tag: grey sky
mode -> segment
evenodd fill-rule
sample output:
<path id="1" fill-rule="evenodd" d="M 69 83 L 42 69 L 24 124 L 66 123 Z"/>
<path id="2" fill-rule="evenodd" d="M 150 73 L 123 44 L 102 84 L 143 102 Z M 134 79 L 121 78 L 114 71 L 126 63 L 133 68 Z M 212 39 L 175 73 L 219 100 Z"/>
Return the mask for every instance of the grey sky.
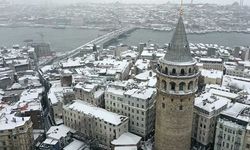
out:
<path id="1" fill-rule="evenodd" d="M 180 0 L 11 0 L 15 2 L 20 2 L 22 3 L 27 2 L 32 3 L 43 2 L 47 2 L 45 1 L 52 3 L 66 3 L 83 2 L 116 2 L 118 1 L 122 3 L 159 3 L 165 3 L 169 1 L 169 2 L 176 3 L 180 3 Z M 236 1 L 240 2 L 239 1 L 241 0 L 193 0 L 195 4 L 196 3 L 208 3 L 225 4 L 231 4 Z M 244 4 L 250 5 L 250 0 L 244 0 Z M 184 0 L 184 3 L 190 3 L 191 0 Z"/>

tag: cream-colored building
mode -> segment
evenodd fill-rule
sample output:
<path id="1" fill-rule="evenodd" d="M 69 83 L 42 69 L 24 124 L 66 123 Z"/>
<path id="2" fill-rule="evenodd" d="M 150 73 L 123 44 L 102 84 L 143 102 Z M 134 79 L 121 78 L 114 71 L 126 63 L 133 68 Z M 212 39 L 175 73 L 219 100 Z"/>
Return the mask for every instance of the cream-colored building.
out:
<path id="1" fill-rule="evenodd" d="M 205 77 L 204 78 L 204 84 L 216 84 L 221 85 L 223 76 L 223 71 L 215 70 L 211 70 L 201 69 L 201 76 Z"/>
<path id="2" fill-rule="evenodd" d="M 236 103 L 228 109 L 221 113 L 221 114 L 217 122 L 215 140 L 214 146 L 214 150 L 246 150 L 249 145 L 247 137 L 248 135 L 247 127 L 249 126 L 250 113 L 250 106 L 244 104 Z"/>
<path id="3" fill-rule="evenodd" d="M 124 90 L 123 91 L 122 87 L 118 88 L 118 87 L 111 86 L 106 89 L 105 94 L 105 109 L 109 110 L 116 113 L 129 117 L 129 131 L 142 137 L 145 139 L 147 139 L 154 129 L 155 115 L 155 103 L 156 89 L 154 88 L 144 88 L 146 89 L 132 88 Z"/>
<path id="4" fill-rule="evenodd" d="M 97 107 L 94 106 L 88 103 L 81 100 L 76 100 L 71 104 L 66 105 L 62 108 L 64 109 L 63 114 L 64 124 L 69 127 L 75 130 L 80 132 L 86 136 L 94 139 L 100 144 L 105 145 L 107 149 L 110 149 L 110 144 L 112 140 L 116 139 L 122 135 L 123 133 L 128 132 L 128 118 L 125 116 L 119 115 L 115 113 L 110 112 L 104 109 Z"/>
<path id="5" fill-rule="evenodd" d="M 87 83 L 79 82 L 74 88 L 75 95 L 76 99 L 84 100 L 85 101 L 99 107 L 104 107 L 104 89 L 101 88 L 97 85 L 99 84 Z"/>
<path id="6" fill-rule="evenodd" d="M 208 92 L 201 95 L 195 99 L 194 108 L 193 120 L 192 137 L 194 142 L 194 146 L 198 149 L 203 150 L 207 150 L 212 148 L 213 147 L 215 132 L 217 119 L 220 113 L 221 112 L 226 109 L 228 105 L 231 101 L 230 99 L 225 98 L 213 95 L 213 94 Z"/>
<path id="7" fill-rule="evenodd" d="M 32 149 L 33 139 L 33 133 L 32 122 L 30 117 L 18 117 L 13 114 L 8 114 L 2 113 L 0 117 L 0 149 L 3 150 L 30 150 Z"/>
<path id="8" fill-rule="evenodd" d="M 200 63 L 204 64 L 203 65 L 202 67 L 203 69 L 212 70 L 218 70 L 223 71 L 224 69 L 223 60 L 220 58 L 200 58 Z"/>
<path id="9" fill-rule="evenodd" d="M 191 146 L 191 136 L 193 116 L 193 112 L 195 93 L 198 88 L 198 77 L 200 74 L 196 65 L 197 61 L 191 56 L 189 45 L 187 38 L 183 21 L 182 16 L 180 16 L 179 20 L 172 39 L 168 47 L 166 55 L 163 58 L 159 59 L 158 64 L 156 69 L 157 75 L 157 89 L 156 112 L 155 137 L 155 150 L 190 150 Z"/>

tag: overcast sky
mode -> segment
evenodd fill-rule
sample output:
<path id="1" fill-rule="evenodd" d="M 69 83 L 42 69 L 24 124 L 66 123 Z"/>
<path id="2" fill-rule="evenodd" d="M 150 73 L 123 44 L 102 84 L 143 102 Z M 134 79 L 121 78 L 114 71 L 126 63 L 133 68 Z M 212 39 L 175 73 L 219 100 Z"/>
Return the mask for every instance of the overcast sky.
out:
<path id="1" fill-rule="evenodd" d="M 66 3 L 83 2 L 116 2 L 118 1 L 122 3 L 159 3 L 165 3 L 169 1 L 169 2 L 176 3 L 180 3 L 180 0 L 13 0 L 11 1 L 20 2 L 26 2 L 33 3 L 49 1 L 51 3 L 56 3 L 60 2 L 61 3 Z M 241 0 L 193 0 L 194 3 L 208 3 L 225 4 L 231 4 L 236 1 L 240 2 L 239 1 Z M 248 5 L 250 5 L 250 0 L 244 0 L 244 3 Z M 184 0 L 184 3 L 190 3 L 191 0 Z"/>

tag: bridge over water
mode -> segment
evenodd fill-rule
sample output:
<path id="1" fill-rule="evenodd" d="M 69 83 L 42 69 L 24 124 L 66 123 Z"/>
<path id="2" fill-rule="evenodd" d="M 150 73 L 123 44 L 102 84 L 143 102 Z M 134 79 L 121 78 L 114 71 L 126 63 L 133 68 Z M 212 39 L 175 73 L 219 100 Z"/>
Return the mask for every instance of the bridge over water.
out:
<path id="1" fill-rule="evenodd" d="M 47 61 L 39 65 L 39 67 L 40 67 L 51 64 L 51 63 L 55 63 L 60 61 L 61 60 L 68 58 L 74 57 L 78 55 L 80 53 L 83 48 L 91 44 L 99 45 L 102 48 L 106 46 L 123 35 L 126 34 L 127 34 L 137 29 L 135 28 L 137 27 L 125 27 L 120 29 L 119 29 L 108 33 L 97 38 L 89 42 L 74 49 L 69 51 L 64 54 L 61 55 L 57 57 L 52 60 Z"/>

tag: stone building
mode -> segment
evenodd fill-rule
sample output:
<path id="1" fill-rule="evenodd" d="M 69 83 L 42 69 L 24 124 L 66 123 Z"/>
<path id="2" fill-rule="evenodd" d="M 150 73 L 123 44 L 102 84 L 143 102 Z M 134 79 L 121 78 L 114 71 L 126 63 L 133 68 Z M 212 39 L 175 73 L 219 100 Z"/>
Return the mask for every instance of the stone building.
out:
<path id="1" fill-rule="evenodd" d="M 219 115 L 223 110 L 227 109 L 228 104 L 232 101 L 231 100 L 223 97 L 217 96 L 216 96 L 211 92 L 209 91 L 205 93 L 196 98 L 195 99 L 194 107 L 193 120 L 193 126 L 192 133 L 193 145 L 197 148 L 203 150 L 208 150 L 212 148 L 213 148 L 214 139 L 217 120 Z"/>
<path id="2" fill-rule="evenodd" d="M 249 137 L 249 125 L 250 113 L 250 109 L 249 105 L 247 105 L 239 103 L 235 103 L 233 106 L 221 113 L 221 114 L 217 122 L 215 140 L 214 146 L 214 150 L 241 150 L 245 150 L 250 148 Z"/>
<path id="3" fill-rule="evenodd" d="M 147 88 L 143 89 L 135 88 L 126 89 L 126 90 L 122 89 L 122 85 L 120 88 L 116 86 L 111 86 L 106 89 L 105 94 L 105 109 L 109 110 L 116 113 L 129 117 L 129 132 L 131 132 L 140 136 L 143 137 L 144 140 L 148 138 L 152 133 L 154 129 L 155 115 L 155 100 L 156 92 L 155 88 Z"/>
<path id="4" fill-rule="evenodd" d="M 128 132 L 128 117 L 120 115 L 113 113 L 101 108 L 97 107 L 94 106 L 86 102 L 79 100 L 75 100 L 72 104 L 64 105 L 63 108 L 63 116 L 64 124 L 69 127 L 77 131 L 82 133 L 85 136 L 89 138 L 94 139 L 100 144 L 105 145 L 108 150 L 111 146 L 111 141 L 120 137 L 123 133 Z"/>
<path id="5" fill-rule="evenodd" d="M 197 61 L 193 59 L 190 52 L 189 43 L 188 43 L 182 16 L 180 16 L 179 20 L 172 39 L 168 47 L 167 54 L 162 58 L 158 62 L 156 70 L 157 74 L 157 89 L 156 112 L 155 137 L 155 150 L 189 150 L 191 146 L 191 136 L 193 113 L 193 106 L 195 95 L 196 90 L 197 92 L 198 87 L 197 85 L 199 73 L 198 68 L 196 65 Z"/>
<path id="6" fill-rule="evenodd" d="M 33 135 L 32 131 L 33 131 L 31 118 L 29 117 L 17 117 L 13 114 L 9 114 L 1 113 L 2 114 L 0 117 L 0 149 L 3 150 L 30 150 L 32 149 L 33 139 Z"/>

